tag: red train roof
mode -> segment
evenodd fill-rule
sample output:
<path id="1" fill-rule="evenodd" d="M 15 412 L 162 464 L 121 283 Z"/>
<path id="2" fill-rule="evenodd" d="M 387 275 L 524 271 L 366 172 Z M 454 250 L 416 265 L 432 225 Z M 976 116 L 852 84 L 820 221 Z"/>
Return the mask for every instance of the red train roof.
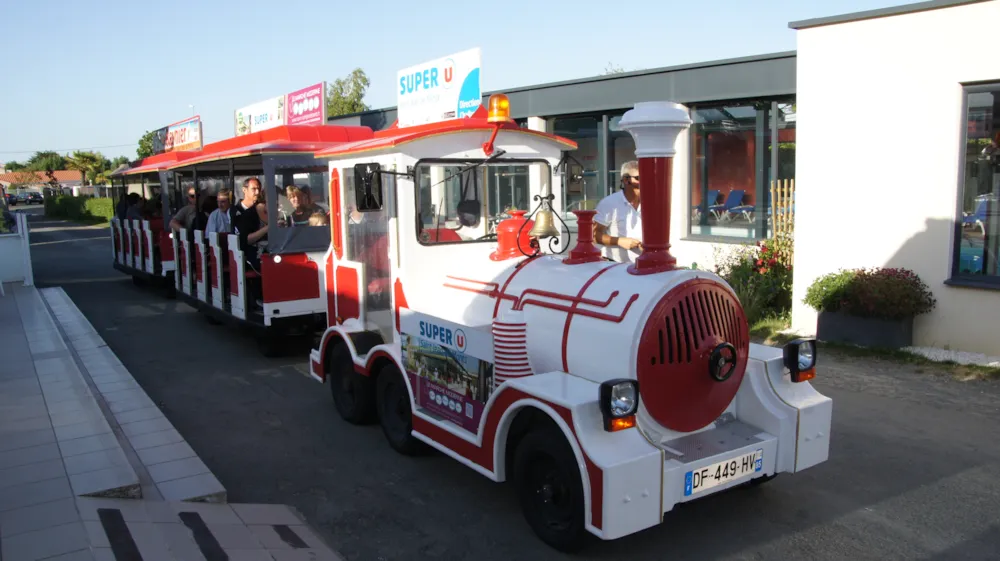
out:
<path id="1" fill-rule="evenodd" d="M 178 162 L 191 157 L 199 153 L 198 151 L 179 151 L 177 152 L 168 152 L 155 155 L 142 159 L 140 163 L 135 167 L 123 170 L 113 175 L 132 175 L 163 170 L 169 168 Z"/>
<path id="2" fill-rule="evenodd" d="M 173 169 L 196 164 L 266 153 L 313 153 L 341 144 L 370 139 L 374 133 L 369 127 L 357 126 L 340 126 L 325 125 L 321 126 L 281 126 L 266 130 L 230 138 L 206 145 L 196 155 L 173 164 L 168 168 Z"/>
<path id="3" fill-rule="evenodd" d="M 372 138 L 336 145 L 317 152 L 316 157 L 335 157 L 395 147 L 414 141 L 441 135 L 474 131 L 492 131 L 497 124 L 488 122 L 485 109 L 481 105 L 479 110 L 471 117 L 409 127 L 399 128 L 397 120 L 390 128 L 375 132 Z M 514 122 L 500 123 L 501 130 L 538 136 L 554 141 L 573 151 L 578 147 L 576 142 L 559 136 L 520 127 Z"/>

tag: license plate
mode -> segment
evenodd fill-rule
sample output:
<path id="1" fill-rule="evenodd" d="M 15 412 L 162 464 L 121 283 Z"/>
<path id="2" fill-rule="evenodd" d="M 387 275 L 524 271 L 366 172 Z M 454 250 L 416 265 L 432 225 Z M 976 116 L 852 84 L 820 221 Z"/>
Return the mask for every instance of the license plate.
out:
<path id="1" fill-rule="evenodd" d="M 684 491 L 684 496 L 690 496 L 728 482 L 739 479 L 745 476 L 762 470 L 763 456 L 763 449 L 758 450 L 696 470 L 688 471 L 685 476 Z"/>

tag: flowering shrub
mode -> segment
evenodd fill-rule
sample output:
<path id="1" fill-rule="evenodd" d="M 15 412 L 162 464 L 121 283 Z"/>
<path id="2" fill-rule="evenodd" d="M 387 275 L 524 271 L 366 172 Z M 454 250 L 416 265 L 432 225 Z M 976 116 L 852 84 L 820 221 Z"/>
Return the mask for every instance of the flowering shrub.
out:
<path id="1" fill-rule="evenodd" d="M 742 246 L 729 255 L 717 259 L 716 273 L 729 283 L 737 293 L 748 319 L 752 323 L 769 316 L 782 316 L 790 312 L 792 299 L 792 240 L 788 238 L 780 238 L 758 242 L 751 246 Z"/>
<path id="2" fill-rule="evenodd" d="M 936 301 L 928 288 L 912 270 L 898 268 L 862 268 L 831 273 L 816 280 L 808 289 L 804 302 L 819 312 L 839 312 L 858 317 L 896 320 L 909 318 L 931 311 L 936 305 Z"/>

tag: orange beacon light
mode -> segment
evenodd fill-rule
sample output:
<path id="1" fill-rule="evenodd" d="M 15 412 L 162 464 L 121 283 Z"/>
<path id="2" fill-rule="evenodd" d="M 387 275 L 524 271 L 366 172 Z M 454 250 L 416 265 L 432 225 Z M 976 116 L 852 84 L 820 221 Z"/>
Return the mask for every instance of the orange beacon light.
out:
<path id="1" fill-rule="evenodd" d="M 501 123 L 510 121 L 510 103 L 508 97 L 504 94 L 492 94 L 488 101 L 488 114 L 487 121 L 491 123 Z"/>

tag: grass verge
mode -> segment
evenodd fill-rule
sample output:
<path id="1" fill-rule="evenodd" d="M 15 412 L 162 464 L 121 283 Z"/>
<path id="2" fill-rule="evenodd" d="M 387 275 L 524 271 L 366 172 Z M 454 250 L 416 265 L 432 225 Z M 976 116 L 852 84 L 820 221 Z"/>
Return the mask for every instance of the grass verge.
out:
<path id="1" fill-rule="evenodd" d="M 1000 368 L 960 364 L 953 361 L 934 361 L 919 355 L 901 349 L 887 349 L 863 347 L 847 344 L 820 341 L 817 345 L 821 355 L 829 353 L 835 356 L 879 360 L 887 360 L 900 364 L 943 369 L 956 379 L 962 381 L 989 380 L 1000 381 Z M 790 327 L 787 318 L 773 317 L 758 321 L 750 327 L 751 340 L 756 343 L 779 347 L 796 338 L 793 334 L 781 333 Z"/>

